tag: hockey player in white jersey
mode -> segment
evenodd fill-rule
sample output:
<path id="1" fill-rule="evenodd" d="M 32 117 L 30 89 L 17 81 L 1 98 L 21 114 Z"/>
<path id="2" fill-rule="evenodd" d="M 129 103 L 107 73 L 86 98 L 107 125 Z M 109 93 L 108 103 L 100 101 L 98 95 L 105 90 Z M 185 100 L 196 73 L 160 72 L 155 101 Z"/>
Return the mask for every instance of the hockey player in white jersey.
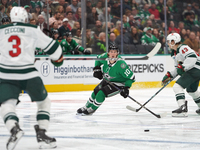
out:
<path id="1" fill-rule="evenodd" d="M 181 44 L 181 38 L 179 34 L 177 33 L 172 33 L 167 36 L 167 38 L 168 46 L 172 49 L 171 56 L 174 60 L 174 64 L 175 68 L 173 71 L 168 71 L 166 75 L 163 78 L 162 83 L 163 85 L 169 81 L 169 80 L 177 75 L 181 75 L 180 76 L 176 82 L 173 87 L 178 105 L 179 108 L 173 111 L 172 112 L 172 116 L 178 116 L 187 117 L 188 108 L 187 105 L 187 101 L 185 100 L 185 96 L 184 89 L 186 89 L 187 93 L 191 96 L 199 108 L 195 112 L 200 115 L 200 91 L 199 93 L 198 88 L 200 77 L 200 58 L 198 53 L 197 53 L 187 45 Z"/>
<path id="2" fill-rule="evenodd" d="M 6 25 L 0 26 L 0 44 L 1 46 L 0 53 L 0 107 L 1 105 L 0 113 L 8 130 L 11 134 L 11 135 L 7 143 L 7 149 L 9 150 L 14 149 L 19 140 L 24 134 L 23 130 L 18 126 L 19 119 L 16 113 L 16 106 L 19 102 L 18 97 L 21 90 L 25 90 L 29 95 L 32 102 L 36 102 L 38 110 L 36 116 L 38 124 L 34 126 L 36 133 L 36 138 L 39 144 L 40 148 L 56 148 L 56 139 L 47 136 L 46 132 L 48 128 L 50 116 L 50 107 L 51 103 L 46 90 L 40 77 L 38 72 L 34 66 L 35 55 L 35 48 L 38 47 L 44 50 L 50 57 L 51 61 L 54 65 L 59 66 L 63 64 L 63 59 L 62 50 L 58 43 L 44 34 L 43 33 L 38 26 L 31 25 L 26 23 L 28 18 L 27 13 L 25 9 L 21 7 L 13 7 L 10 13 L 11 21 L 12 23 Z"/>

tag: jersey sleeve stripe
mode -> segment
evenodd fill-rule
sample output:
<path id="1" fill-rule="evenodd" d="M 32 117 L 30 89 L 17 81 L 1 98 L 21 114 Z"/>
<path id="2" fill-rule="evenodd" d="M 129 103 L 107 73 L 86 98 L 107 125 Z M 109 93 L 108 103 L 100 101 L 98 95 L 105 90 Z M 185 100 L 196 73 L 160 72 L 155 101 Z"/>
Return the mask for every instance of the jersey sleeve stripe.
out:
<path id="1" fill-rule="evenodd" d="M 57 49 L 59 47 L 59 43 L 58 42 L 54 42 L 53 45 L 51 44 L 49 49 L 46 51 L 45 52 L 49 55 L 53 54 Z"/>
<path id="2" fill-rule="evenodd" d="M 193 55 L 196 57 L 196 55 L 192 52 L 188 54 L 184 57 L 186 58 Z"/>
<path id="3" fill-rule="evenodd" d="M 38 71 L 36 70 L 38 69 L 34 68 L 20 69 L 9 69 L 1 68 L 0 66 L 0 72 L 5 73 L 13 73 L 22 74 L 29 73 L 34 71 Z"/>
<path id="4" fill-rule="evenodd" d="M 192 57 L 196 58 L 198 57 L 194 54 L 190 55 L 187 57 Z"/>

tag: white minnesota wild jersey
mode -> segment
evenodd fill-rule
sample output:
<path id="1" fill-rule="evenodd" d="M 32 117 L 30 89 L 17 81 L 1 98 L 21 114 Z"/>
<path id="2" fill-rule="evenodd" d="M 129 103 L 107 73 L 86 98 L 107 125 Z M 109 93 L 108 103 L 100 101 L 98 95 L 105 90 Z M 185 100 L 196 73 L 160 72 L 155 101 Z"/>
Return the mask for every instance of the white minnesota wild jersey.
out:
<path id="1" fill-rule="evenodd" d="M 62 50 L 58 42 L 47 36 L 42 32 L 38 26 L 22 23 L 11 23 L 13 24 L 9 24 L 1 26 L 0 27 L 0 46 L 1 44 L 0 53 L 0 78 L 4 79 L 17 80 L 21 80 L 28 79 L 39 76 L 39 74 L 34 65 L 35 57 L 35 48 L 37 47 L 43 49 L 46 53 L 46 54 L 50 55 L 50 59 L 54 60 L 58 60 L 62 54 Z"/>
<path id="2" fill-rule="evenodd" d="M 174 62 L 175 68 L 178 68 L 177 67 L 180 62 L 184 66 L 184 70 L 187 71 L 193 68 L 195 68 L 200 69 L 200 58 L 198 53 L 197 53 L 187 45 L 181 44 L 180 44 L 176 51 L 173 50 L 171 54 L 171 56 L 174 60 Z M 178 75 L 177 74 L 177 69 L 174 69 L 171 73 L 174 76 Z"/>

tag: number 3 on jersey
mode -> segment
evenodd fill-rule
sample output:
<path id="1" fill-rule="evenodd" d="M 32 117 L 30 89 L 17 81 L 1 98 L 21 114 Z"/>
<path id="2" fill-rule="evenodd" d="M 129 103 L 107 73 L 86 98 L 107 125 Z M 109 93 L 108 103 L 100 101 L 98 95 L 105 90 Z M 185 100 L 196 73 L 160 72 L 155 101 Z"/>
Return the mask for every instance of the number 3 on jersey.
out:
<path id="1" fill-rule="evenodd" d="M 19 46 L 21 43 L 21 41 L 19 37 L 15 35 L 14 35 L 10 36 L 10 38 L 8 40 L 8 42 L 13 42 L 15 39 L 16 42 L 17 43 L 12 45 L 13 49 L 17 49 L 15 50 L 11 50 L 9 51 L 9 55 L 12 57 L 16 57 L 20 55 L 21 53 L 21 48 Z"/>

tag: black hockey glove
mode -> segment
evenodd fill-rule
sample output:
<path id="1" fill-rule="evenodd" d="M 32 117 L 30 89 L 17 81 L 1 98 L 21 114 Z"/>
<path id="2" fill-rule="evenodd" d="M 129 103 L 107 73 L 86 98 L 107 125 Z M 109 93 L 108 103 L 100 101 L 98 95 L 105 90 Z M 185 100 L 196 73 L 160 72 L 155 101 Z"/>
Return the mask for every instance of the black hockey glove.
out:
<path id="1" fill-rule="evenodd" d="M 72 53 L 70 54 L 74 55 L 78 55 L 80 53 L 78 51 L 74 50 L 70 52 Z"/>
<path id="2" fill-rule="evenodd" d="M 93 72 L 94 70 L 93 75 L 94 77 L 99 79 L 100 81 L 103 77 L 103 74 L 101 70 L 101 67 L 97 66 L 93 68 Z"/>
<path id="3" fill-rule="evenodd" d="M 92 54 L 91 53 L 89 50 L 85 49 L 83 52 L 83 54 L 88 55 Z"/>
<path id="4" fill-rule="evenodd" d="M 123 87 L 120 93 L 120 95 L 124 97 L 125 98 L 127 98 L 129 94 L 129 87 Z"/>

